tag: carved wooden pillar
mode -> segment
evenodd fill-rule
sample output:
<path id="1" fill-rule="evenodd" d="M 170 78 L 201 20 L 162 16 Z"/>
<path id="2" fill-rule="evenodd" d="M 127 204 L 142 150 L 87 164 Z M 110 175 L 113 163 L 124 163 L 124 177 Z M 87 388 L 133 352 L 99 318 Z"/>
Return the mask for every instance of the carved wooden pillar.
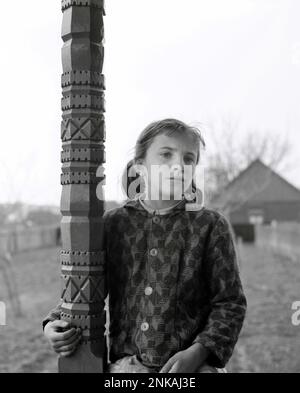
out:
<path id="1" fill-rule="evenodd" d="M 102 72 L 104 49 L 102 43 L 104 36 L 103 18 L 104 12 L 103 0 L 62 0 L 63 15 L 62 32 L 63 45 L 62 52 L 63 73 L 62 78 L 62 125 L 61 129 L 62 147 L 61 159 L 62 165 L 61 182 L 62 186 L 61 205 L 62 219 L 61 223 L 62 239 L 61 261 L 62 265 L 62 292 L 61 296 L 63 300 L 61 318 L 70 322 L 74 325 L 82 328 L 83 341 L 73 356 L 59 359 L 59 372 L 103 372 L 103 365 L 106 361 L 106 348 L 104 338 L 105 315 L 104 311 L 105 269 L 102 247 L 102 217 L 105 203 L 98 199 L 100 183 L 103 178 L 97 176 L 97 168 L 105 162 L 104 141 L 105 137 L 104 106 L 104 76 Z"/>

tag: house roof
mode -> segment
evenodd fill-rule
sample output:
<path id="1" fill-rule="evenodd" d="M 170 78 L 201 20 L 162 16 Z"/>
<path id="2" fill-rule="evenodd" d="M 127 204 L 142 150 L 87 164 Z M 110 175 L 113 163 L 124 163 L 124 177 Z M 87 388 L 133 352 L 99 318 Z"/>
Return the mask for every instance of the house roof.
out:
<path id="1" fill-rule="evenodd" d="M 231 182 L 227 186 L 220 195 L 215 198 L 212 202 L 213 205 L 218 206 L 231 205 L 237 203 L 242 204 L 248 202 L 300 202 L 300 190 L 290 183 L 269 167 L 263 163 L 260 159 L 256 159 Z"/>

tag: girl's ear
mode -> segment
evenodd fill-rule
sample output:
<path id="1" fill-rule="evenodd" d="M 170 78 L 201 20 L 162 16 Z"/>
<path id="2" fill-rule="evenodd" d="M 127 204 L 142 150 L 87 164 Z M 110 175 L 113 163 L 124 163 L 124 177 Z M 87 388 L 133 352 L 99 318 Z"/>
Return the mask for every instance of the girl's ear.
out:
<path id="1" fill-rule="evenodd" d="M 144 168 L 143 161 L 142 159 L 137 159 L 139 160 L 135 160 L 134 164 L 136 168 L 136 171 L 138 175 L 143 176 L 144 172 Z"/>
<path id="2" fill-rule="evenodd" d="M 204 196 L 202 192 L 199 188 L 196 188 L 195 191 L 194 196 L 195 196 L 193 200 L 186 203 L 185 208 L 186 211 L 197 211 L 201 210 L 204 206 Z"/>

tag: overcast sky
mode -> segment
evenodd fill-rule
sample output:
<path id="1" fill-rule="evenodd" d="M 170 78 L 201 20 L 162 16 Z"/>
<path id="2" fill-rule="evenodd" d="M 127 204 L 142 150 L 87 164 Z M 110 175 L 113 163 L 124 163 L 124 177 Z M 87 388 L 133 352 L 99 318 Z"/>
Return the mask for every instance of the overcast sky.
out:
<path id="1" fill-rule="evenodd" d="M 283 135 L 288 134 L 293 146 L 290 160 L 292 165 L 281 174 L 300 188 L 300 144 L 299 140 L 300 120 L 300 29 L 299 24 L 300 0 L 106 0 L 105 35 L 106 114 L 107 134 L 106 150 L 107 158 L 106 169 L 107 183 L 105 190 L 107 199 L 120 198 L 120 175 L 131 153 L 138 135 L 149 122 L 166 117 L 176 117 L 195 125 L 201 125 L 210 150 L 210 124 L 219 122 L 224 116 L 238 122 L 241 139 L 248 129 Z M 60 1 L 15 0 L 1 3 L 2 20 L 0 26 L 1 54 L 1 130 L 0 153 L 0 202 L 20 200 L 24 202 L 59 205 L 61 192 L 60 177 L 60 121 L 61 115 L 60 102 L 61 50 L 62 42 L 60 37 L 61 21 Z"/>

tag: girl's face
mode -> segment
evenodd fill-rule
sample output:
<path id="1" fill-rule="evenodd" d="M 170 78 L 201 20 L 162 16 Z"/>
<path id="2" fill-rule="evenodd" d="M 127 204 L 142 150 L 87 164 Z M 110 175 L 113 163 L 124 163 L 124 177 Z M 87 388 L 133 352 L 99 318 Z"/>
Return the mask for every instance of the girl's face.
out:
<path id="1" fill-rule="evenodd" d="M 154 200 L 178 200 L 182 199 L 182 195 L 191 185 L 197 161 L 198 151 L 198 146 L 193 137 L 194 136 L 175 134 L 169 136 L 162 134 L 155 137 L 148 149 L 145 157 L 141 163 L 145 169 L 144 179 L 146 180 L 148 198 Z"/>

